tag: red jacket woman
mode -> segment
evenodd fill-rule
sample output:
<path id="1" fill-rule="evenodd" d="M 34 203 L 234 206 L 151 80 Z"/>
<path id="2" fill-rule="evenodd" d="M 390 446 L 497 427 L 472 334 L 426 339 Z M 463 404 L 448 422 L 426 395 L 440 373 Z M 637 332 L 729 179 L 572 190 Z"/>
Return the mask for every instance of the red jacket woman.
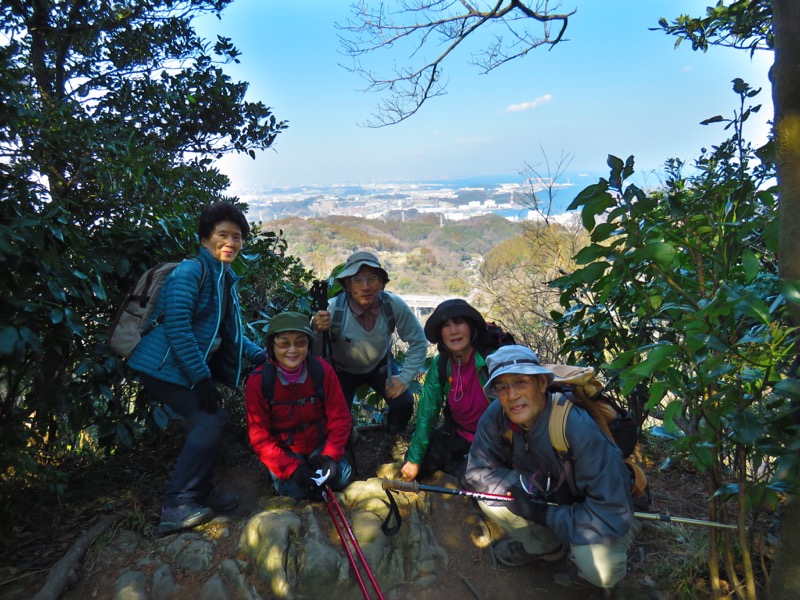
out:
<path id="1" fill-rule="evenodd" d="M 334 489 L 343 489 L 349 482 L 352 468 L 344 457 L 346 444 L 351 430 L 351 416 L 334 369 L 326 361 L 307 355 L 311 333 L 308 318 L 299 313 L 287 312 L 274 316 L 267 331 L 267 349 L 273 360 L 255 371 L 248 379 L 245 392 L 249 439 L 256 453 L 269 470 L 278 493 L 300 499 L 310 497 L 318 486 L 314 479 L 327 474 L 326 483 Z"/>

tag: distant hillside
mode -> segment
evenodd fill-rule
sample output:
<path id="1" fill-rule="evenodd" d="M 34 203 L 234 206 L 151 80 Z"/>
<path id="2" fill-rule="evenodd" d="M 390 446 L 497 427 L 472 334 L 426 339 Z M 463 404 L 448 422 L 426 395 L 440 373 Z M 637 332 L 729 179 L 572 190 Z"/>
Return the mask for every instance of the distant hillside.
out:
<path id="1" fill-rule="evenodd" d="M 320 276 L 327 276 L 331 269 L 356 250 L 367 250 L 377 253 L 392 279 L 387 289 L 399 292 L 422 294 L 467 295 L 472 289 L 471 276 L 482 257 L 498 244 L 520 235 L 522 226 L 495 215 L 490 214 L 461 221 L 440 221 L 438 216 L 406 211 L 402 214 L 391 215 L 385 221 L 341 216 L 308 219 L 292 218 L 264 223 L 264 228 L 283 231 L 289 245 L 288 253 L 300 258 L 306 266 Z"/>

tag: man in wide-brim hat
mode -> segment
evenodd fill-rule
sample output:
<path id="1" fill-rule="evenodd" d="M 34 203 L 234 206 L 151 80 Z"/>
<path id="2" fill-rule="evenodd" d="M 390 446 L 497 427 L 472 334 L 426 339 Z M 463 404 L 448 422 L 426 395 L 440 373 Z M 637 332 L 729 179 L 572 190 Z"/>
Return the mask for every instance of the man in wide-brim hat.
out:
<path id="1" fill-rule="evenodd" d="M 358 251 L 349 257 L 337 278 L 345 290 L 330 300 L 328 310 L 316 312 L 312 321 L 317 350 L 322 350 L 321 335 L 328 331 L 331 357 L 346 399 L 351 406 L 358 386 L 365 382 L 385 399 L 388 407 L 387 428 L 389 432 L 398 433 L 405 430 L 414 410 L 413 397 L 407 387 L 423 367 L 427 351 L 427 342 L 419 321 L 404 301 L 394 294 L 383 291 L 390 278 L 376 255 L 370 252 Z M 394 332 L 409 345 L 402 368 L 398 367 L 391 352 Z"/>
<path id="2" fill-rule="evenodd" d="M 634 510 L 631 495 L 633 475 L 624 462 L 620 449 L 601 431 L 593 417 L 576 404 L 569 413 L 563 430 L 571 453 L 571 460 L 562 463 L 552 446 L 549 431 L 549 419 L 554 401 L 567 398 L 559 392 L 549 392 L 548 387 L 554 377 L 552 372 L 540 364 L 536 353 L 522 345 L 503 346 L 487 359 L 489 378 L 484 387 L 485 395 L 498 400 L 491 403 L 481 419 L 468 458 L 465 481 L 471 489 L 481 492 L 513 496 L 513 502 L 478 502 L 482 510 L 509 535 L 494 546 L 496 559 L 508 566 L 521 566 L 538 561 L 559 561 L 569 549 L 569 558 L 578 568 L 579 576 L 599 588 L 606 597 L 626 573 L 627 554 L 634 538 Z M 571 468 L 575 487 L 582 496 L 575 497 L 568 482 L 566 468 Z"/>

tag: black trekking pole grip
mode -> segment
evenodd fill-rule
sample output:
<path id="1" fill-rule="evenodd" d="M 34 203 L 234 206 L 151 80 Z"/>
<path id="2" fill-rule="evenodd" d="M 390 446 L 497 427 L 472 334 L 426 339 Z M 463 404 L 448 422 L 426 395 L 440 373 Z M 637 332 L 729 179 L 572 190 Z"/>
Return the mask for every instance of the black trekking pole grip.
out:
<path id="1" fill-rule="evenodd" d="M 420 484 L 416 481 L 408 482 L 383 478 L 381 487 L 385 490 L 390 490 L 415 493 L 422 491 L 426 491 L 452 495 L 464 496 L 481 500 L 508 502 L 513 502 L 513 497 L 505 495 L 489 493 L 477 492 L 471 490 L 447 488 L 443 487 Z"/>

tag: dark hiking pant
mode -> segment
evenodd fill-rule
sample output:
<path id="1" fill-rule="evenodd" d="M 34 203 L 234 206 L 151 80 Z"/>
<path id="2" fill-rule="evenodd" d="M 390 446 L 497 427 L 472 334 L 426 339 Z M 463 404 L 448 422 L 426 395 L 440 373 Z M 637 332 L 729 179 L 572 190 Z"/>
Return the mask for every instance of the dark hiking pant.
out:
<path id="1" fill-rule="evenodd" d="M 466 458 L 471 446 L 470 442 L 453 431 L 448 425 L 437 429 L 432 433 L 427 452 L 420 466 L 418 478 L 422 479 L 430 477 L 438 470 L 454 476 L 458 479 L 463 487 L 467 487 L 463 484 L 466 466 Z"/>
<path id="2" fill-rule="evenodd" d="M 220 406 L 215 414 L 211 414 L 199 408 L 199 400 L 195 391 L 186 387 L 166 382 L 141 373 L 140 379 L 146 390 L 186 420 L 187 430 L 187 438 L 180 453 L 167 490 L 164 505 L 170 507 L 191 503 L 197 503 L 213 489 L 212 475 L 228 416 L 227 412 Z"/>
<path id="3" fill-rule="evenodd" d="M 382 361 L 378 367 L 365 374 L 354 374 L 337 370 L 337 374 L 346 400 L 351 410 L 357 388 L 364 383 L 368 384 L 372 389 L 384 398 L 388 407 L 387 428 L 390 433 L 399 433 L 405 430 L 413 413 L 413 397 L 410 391 L 406 390 L 400 397 L 391 400 L 386 397 L 386 383 L 388 376 L 387 361 Z M 393 367 L 393 375 L 400 374 L 395 362 L 391 360 Z"/>

